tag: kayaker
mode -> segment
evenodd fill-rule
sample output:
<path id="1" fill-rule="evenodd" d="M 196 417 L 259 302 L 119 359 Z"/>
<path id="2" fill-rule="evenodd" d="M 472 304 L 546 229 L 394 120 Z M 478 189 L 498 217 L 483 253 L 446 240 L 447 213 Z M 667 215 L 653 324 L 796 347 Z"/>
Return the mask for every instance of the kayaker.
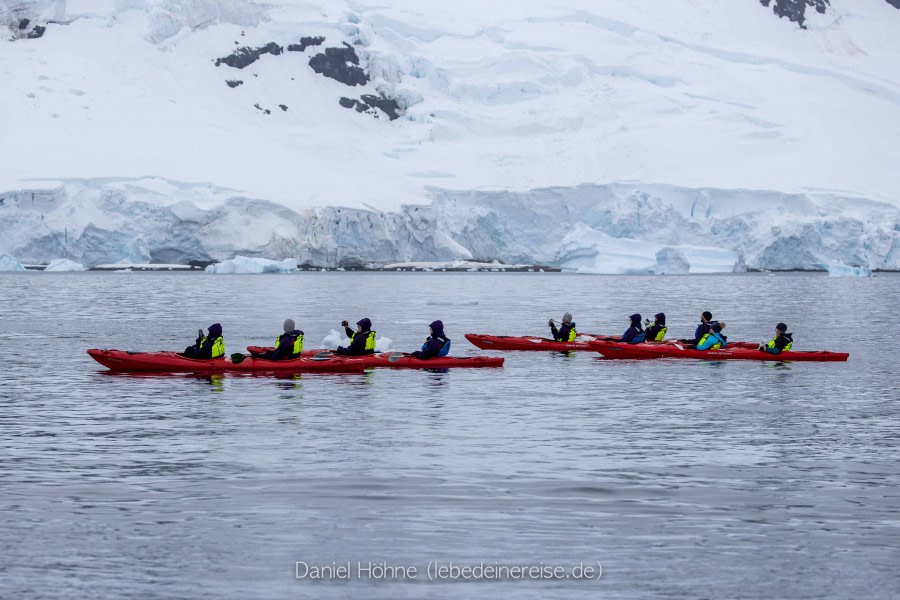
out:
<path id="1" fill-rule="evenodd" d="M 792 334 L 786 332 L 787 328 L 786 324 L 782 322 L 776 325 L 775 332 L 775 337 L 767 343 L 762 341 L 758 349 L 771 354 L 779 354 L 790 350 L 792 346 Z"/>
<path id="2" fill-rule="evenodd" d="M 436 357 L 445 356 L 449 353 L 451 342 L 444 333 L 443 328 L 443 324 L 441 320 L 436 320 L 429 325 L 430 334 L 422 346 L 420 351 L 413 352 L 410 356 L 420 359 L 428 359 Z"/>
<path id="3" fill-rule="evenodd" d="M 649 320 L 645 320 L 645 324 L 646 328 L 645 333 L 645 341 L 663 341 L 667 331 L 665 314 L 661 312 L 656 314 L 654 317 L 654 323 L 650 325 Z"/>
<path id="4" fill-rule="evenodd" d="M 710 332 L 712 324 L 717 322 L 712 320 L 712 314 L 708 311 L 704 311 L 700 316 L 701 321 L 695 330 L 695 335 L 693 339 L 684 339 L 680 340 L 682 343 L 696 346 L 705 335 Z"/>
<path id="5" fill-rule="evenodd" d="M 573 322 L 571 313 L 567 312 L 562 316 L 562 322 L 558 330 L 556 326 L 556 322 L 552 319 L 549 320 L 549 325 L 553 339 L 556 341 L 568 342 L 572 342 L 576 340 L 577 334 L 574 321 Z"/>
<path id="6" fill-rule="evenodd" d="M 625 343 L 636 344 L 644 341 L 646 335 L 641 325 L 641 316 L 638 312 L 630 316 L 630 327 L 621 335 L 620 342 Z"/>
<path id="7" fill-rule="evenodd" d="M 703 336 L 696 345 L 696 350 L 710 350 L 719 349 L 725 347 L 727 343 L 727 338 L 720 332 L 726 327 L 726 323 L 713 322 L 710 326 L 710 331 Z"/>
<path id="8" fill-rule="evenodd" d="M 208 335 L 204 336 L 202 329 L 198 331 L 198 337 L 194 345 L 185 348 L 184 356 L 189 358 L 204 359 L 219 358 L 225 356 L 225 345 L 222 327 L 220 323 L 213 323 L 208 330 Z"/>
<path id="9" fill-rule="evenodd" d="M 371 330 L 371 321 L 367 318 L 363 318 L 356 322 L 357 328 L 355 332 L 350 328 L 347 320 L 342 321 L 342 325 L 345 329 L 346 334 L 350 339 L 350 345 L 346 348 L 339 346 L 335 352 L 342 355 L 353 356 L 372 354 L 375 352 L 376 339 L 376 332 Z"/>
<path id="10" fill-rule="evenodd" d="M 303 350 L 304 338 L 304 332 L 295 328 L 295 321 L 292 319 L 286 319 L 283 324 L 283 333 L 276 339 L 276 345 L 274 349 L 261 354 L 255 353 L 251 354 L 256 358 L 261 358 L 269 360 L 278 360 L 296 358 L 300 356 Z"/>

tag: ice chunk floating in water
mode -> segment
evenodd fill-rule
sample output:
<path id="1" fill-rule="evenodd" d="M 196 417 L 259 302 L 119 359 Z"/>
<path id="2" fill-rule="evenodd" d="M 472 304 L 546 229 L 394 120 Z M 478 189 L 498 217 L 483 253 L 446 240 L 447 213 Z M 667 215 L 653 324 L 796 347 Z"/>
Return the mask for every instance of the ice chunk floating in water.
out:
<path id="1" fill-rule="evenodd" d="M 210 265 L 206 268 L 206 272 L 221 274 L 225 273 L 229 274 L 238 273 L 285 273 L 297 271 L 297 263 L 296 259 L 288 258 L 281 261 L 276 261 L 268 259 L 247 257 L 238 255 L 234 259 L 226 260 L 218 264 Z"/>
<path id="2" fill-rule="evenodd" d="M 873 275 L 870 269 L 864 266 L 849 266 L 838 260 L 835 260 L 826 266 L 829 276 L 830 277 L 872 277 Z"/>
<path id="3" fill-rule="evenodd" d="M 86 269 L 83 264 L 66 259 L 55 259 L 43 270 L 46 272 L 76 272 L 85 271 Z"/>
<path id="4" fill-rule="evenodd" d="M 2 254 L 0 257 L 0 271 L 4 271 L 8 272 L 13 271 L 25 271 L 26 269 L 14 258 L 6 254 Z"/>

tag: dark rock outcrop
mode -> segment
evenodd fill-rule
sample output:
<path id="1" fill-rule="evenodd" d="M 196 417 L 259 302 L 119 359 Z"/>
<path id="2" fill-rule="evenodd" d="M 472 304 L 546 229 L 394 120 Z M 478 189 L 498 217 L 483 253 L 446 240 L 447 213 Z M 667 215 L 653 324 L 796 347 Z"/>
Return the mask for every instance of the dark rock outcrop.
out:
<path id="1" fill-rule="evenodd" d="M 342 97 L 339 101 L 340 105 L 346 108 L 353 108 L 358 112 L 368 112 L 379 116 L 374 110 L 376 108 L 380 109 L 388 116 L 390 120 L 394 120 L 400 117 L 400 107 L 398 103 L 395 99 L 388 98 L 383 95 L 377 96 L 369 94 L 363 94 L 359 100 L 346 97 Z"/>
<path id="2" fill-rule="evenodd" d="M 349 86 L 364 85 L 370 80 L 363 69 L 359 67 L 359 59 L 354 50 L 349 44 L 344 43 L 342 47 L 326 48 L 324 52 L 317 54 L 310 59 L 309 66 L 317 73 L 336 80 Z"/>
<path id="3" fill-rule="evenodd" d="M 886 0 L 888 3 L 896 8 L 900 9 L 900 0 Z"/>
<path id="4" fill-rule="evenodd" d="M 773 4 L 774 13 L 780 17 L 786 17 L 793 22 L 796 22 L 801 28 L 805 28 L 804 24 L 806 17 L 805 12 L 807 7 L 814 7 L 817 12 L 824 14 L 826 9 L 830 5 L 830 0 L 759 0 L 763 6 L 768 7 Z"/>
<path id="5" fill-rule="evenodd" d="M 288 51 L 294 51 L 303 52 L 308 47 L 321 45 L 326 39 L 322 36 L 317 36 L 315 37 L 302 37 L 300 40 L 300 44 L 290 44 L 286 47 Z"/>
<path id="6" fill-rule="evenodd" d="M 240 85 L 244 83 L 242 80 L 226 80 L 226 84 L 231 88 L 235 88 Z"/>
<path id="7" fill-rule="evenodd" d="M 36 39 L 42 37 L 46 30 L 46 27 L 37 25 L 25 36 L 29 39 Z"/>
<path id="8" fill-rule="evenodd" d="M 239 48 L 229 56 L 216 59 L 215 64 L 218 68 L 222 63 L 234 68 L 242 69 L 258 60 L 262 54 L 267 54 L 278 55 L 283 52 L 283 48 L 274 42 L 272 42 L 264 46 L 256 48 L 248 47 Z"/>

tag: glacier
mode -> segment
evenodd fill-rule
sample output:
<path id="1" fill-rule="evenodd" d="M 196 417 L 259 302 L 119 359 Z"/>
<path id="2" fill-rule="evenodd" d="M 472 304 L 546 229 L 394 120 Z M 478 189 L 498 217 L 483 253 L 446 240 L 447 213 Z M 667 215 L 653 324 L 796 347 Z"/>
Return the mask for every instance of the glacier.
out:
<path id="1" fill-rule="evenodd" d="M 506 5 L 402 0 L 388 4 L 343 0 L 311 4 L 294 0 L 131 0 L 123 1 L 3 0 L 0 13 L 0 250 L 27 264 L 66 259 L 89 267 L 122 261 L 132 264 L 225 261 L 240 256 L 328 268 L 379 268 L 390 264 L 475 262 L 548 265 L 575 272 L 676 274 L 753 269 L 823 269 L 834 262 L 867 269 L 897 269 L 900 136 L 900 11 L 895 0 L 738 1 L 733 3 L 536 0 Z"/>
<path id="2" fill-rule="evenodd" d="M 430 204 L 402 206 L 398 212 L 322 206 L 297 212 L 269 201 L 247 198 L 219 188 L 153 179 L 103 180 L 65 180 L 45 189 L 26 190 L 0 195 L 0 251 L 26 263 L 46 263 L 61 256 L 89 266 L 118 262 L 187 263 L 191 261 L 231 261 L 210 270 L 240 269 L 234 258 L 258 271 L 261 259 L 277 260 L 280 270 L 301 265 L 325 268 L 377 268 L 399 263 L 471 261 L 560 266 L 565 270 L 598 273 L 689 273 L 800 269 L 819 270 L 835 261 L 876 270 L 900 270 L 900 208 L 887 202 L 821 193 L 794 194 L 757 190 L 690 189 L 673 186 L 626 183 L 531 190 L 526 192 L 456 191 L 430 187 Z"/>

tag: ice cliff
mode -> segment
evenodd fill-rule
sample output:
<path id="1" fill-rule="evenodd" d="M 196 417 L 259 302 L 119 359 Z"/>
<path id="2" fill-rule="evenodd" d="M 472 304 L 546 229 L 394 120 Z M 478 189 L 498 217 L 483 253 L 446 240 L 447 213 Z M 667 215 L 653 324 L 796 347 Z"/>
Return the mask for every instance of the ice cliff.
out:
<path id="1" fill-rule="evenodd" d="M 284 260 L 320 267 L 373 267 L 407 261 L 498 260 L 505 263 L 557 265 L 567 270 L 602 273 L 687 273 L 757 269 L 820 269 L 834 261 L 874 269 L 900 269 L 900 209 L 889 203 L 823 194 L 793 194 L 747 190 L 689 189 L 667 185 L 615 184 L 541 189 L 518 193 L 430 189 L 430 203 L 386 211 L 331 207 L 295 211 L 271 202 L 243 197 L 223 189 L 165 180 L 69 180 L 51 189 L 0 194 L 0 251 L 27 263 L 46 263 L 61 256 L 88 266 L 119 261 L 171 263 L 232 259 L 236 255 Z"/>

